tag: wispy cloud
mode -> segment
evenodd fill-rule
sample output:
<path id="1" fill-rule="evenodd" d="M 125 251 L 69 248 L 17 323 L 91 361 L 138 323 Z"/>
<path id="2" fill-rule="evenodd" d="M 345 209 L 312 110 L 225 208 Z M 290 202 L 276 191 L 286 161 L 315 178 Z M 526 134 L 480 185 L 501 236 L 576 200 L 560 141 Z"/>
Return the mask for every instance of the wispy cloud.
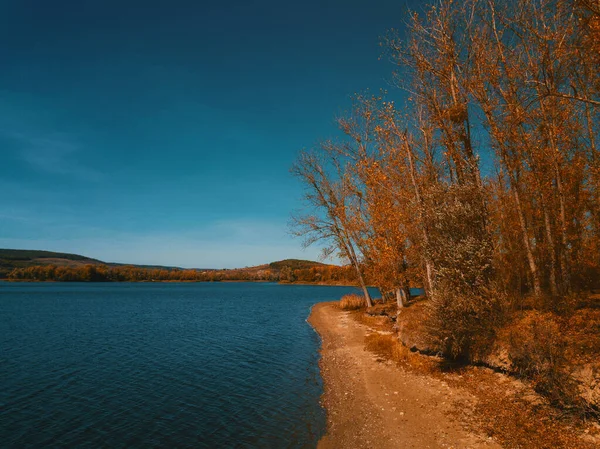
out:
<path id="1" fill-rule="evenodd" d="M 77 160 L 82 148 L 81 146 L 68 136 L 60 134 L 46 135 L 40 135 L 18 132 L 11 132 L 9 136 L 18 143 L 19 155 L 22 159 L 29 164 L 35 169 L 42 172 L 63 176 L 70 176 L 80 180 L 97 181 L 101 180 L 102 176 L 100 172 L 81 163 Z"/>
<path id="2" fill-rule="evenodd" d="M 4 213 L 0 211 L 0 222 L 3 220 L 9 220 L 15 222 L 26 222 L 30 220 L 26 215 L 21 215 L 10 213 Z"/>

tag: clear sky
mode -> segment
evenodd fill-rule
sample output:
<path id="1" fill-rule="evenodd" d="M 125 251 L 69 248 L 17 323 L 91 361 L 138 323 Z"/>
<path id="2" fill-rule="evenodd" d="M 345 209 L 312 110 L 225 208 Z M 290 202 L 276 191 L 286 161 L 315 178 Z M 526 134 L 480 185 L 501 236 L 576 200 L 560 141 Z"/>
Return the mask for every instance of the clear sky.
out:
<path id="1" fill-rule="evenodd" d="M 298 152 L 335 133 L 334 118 L 349 106 L 351 93 L 388 87 L 393 67 L 380 57 L 379 37 L 390 28 L 402 28 L 407 6 L 419 9 L 419 5 L 396 0 L 216 1 L 186 0 L 21 0 L 0 2 L 0 247 L 74 252 L 107 261 L 199 267 L 233 267 L 254 265 L 284 258 L 318 259 L 318 248 L 302 250 L 301 241 L 286 234 L 290 212 L 300 207 L 302 188 L 288 171 Z"/>

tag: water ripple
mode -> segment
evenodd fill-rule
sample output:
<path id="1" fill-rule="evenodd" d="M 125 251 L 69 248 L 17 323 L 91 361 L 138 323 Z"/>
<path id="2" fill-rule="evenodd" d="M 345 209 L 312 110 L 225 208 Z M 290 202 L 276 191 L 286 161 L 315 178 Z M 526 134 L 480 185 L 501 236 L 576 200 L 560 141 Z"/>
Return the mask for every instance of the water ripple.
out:
<path id="1" fill-rule="evenodd" d="M 318 404 L 322 388 L 317 365 L 318 337 L 305 321 L 314 302 L 339 298 L 349 288 L 237 284 L 0 284 L 0 438 L 3 447 L 14 448 L 40 447 L 117 448 L 145 447 L 258 448 L 293 448 L 314 447 L 324 428 L 324 413 Z"/>

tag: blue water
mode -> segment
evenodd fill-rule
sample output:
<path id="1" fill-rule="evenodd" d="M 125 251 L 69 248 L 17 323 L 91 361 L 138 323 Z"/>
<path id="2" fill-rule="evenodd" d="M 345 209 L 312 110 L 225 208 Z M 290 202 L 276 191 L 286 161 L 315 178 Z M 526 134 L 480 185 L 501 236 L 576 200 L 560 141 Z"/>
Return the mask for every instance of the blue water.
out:
<path id="1" fill-rule="evenodd" d="M 318 370 L 318 336 L 305 321 L 313 304 L 327 300 L 334 300 L 355 289 L 344 287 L 299 286 L 242 283 L 104 284 L 50 284 L 0 283 L 0 446 L 10 448 L 42 447 L 113 448 L 191 447 L 196 448 L 278 448 L 314 447 L 324 431 L 325 415 L 319 404 L 322 386 Z"/>

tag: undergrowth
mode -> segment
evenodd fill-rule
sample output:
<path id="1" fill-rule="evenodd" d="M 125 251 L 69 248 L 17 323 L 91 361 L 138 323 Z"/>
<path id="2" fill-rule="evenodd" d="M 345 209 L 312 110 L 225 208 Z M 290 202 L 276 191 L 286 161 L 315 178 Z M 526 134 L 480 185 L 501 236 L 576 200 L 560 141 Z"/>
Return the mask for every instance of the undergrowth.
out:
<path id="1" fill-rule="evenodd" d="M 517 371 L 513 373 L 532 382 L 524 383 L 505 375 L 497 374 L 487 368 L 463 365 L 447 370 L 448 359 L 426 356 L 412 351 L 400 342 L 397 335 L 388 331 L 391 327 L 385 321 L 361 311 L 352 314 L 355 320 L 374 330 L 365 336 L 365 348 L 383 359 L 392 361 L 418 375 L 427 374 L 444 381 L 477 397 L 475 408 L 472 412 L 461 411 L 463 418 L 474 431 L 483 431 L 505 447 L 541 449 L 559 448 L 580 449 L 592 449 L 595 445 L 581 438 L 584 430 L 596 434 L 600 433 L 600 427 L 594 427 L 586 418 L 596 416 L 580 400 L 573 382 L 567 375 L 569 366 L 565 342 L 564 327 L 578 316 L 560 316 L 552 312 L 537 312 L 532 310 L 507 317 L 506 323 L 495 332 L 496 338 L 507 343 L 508 354 Z"/>

